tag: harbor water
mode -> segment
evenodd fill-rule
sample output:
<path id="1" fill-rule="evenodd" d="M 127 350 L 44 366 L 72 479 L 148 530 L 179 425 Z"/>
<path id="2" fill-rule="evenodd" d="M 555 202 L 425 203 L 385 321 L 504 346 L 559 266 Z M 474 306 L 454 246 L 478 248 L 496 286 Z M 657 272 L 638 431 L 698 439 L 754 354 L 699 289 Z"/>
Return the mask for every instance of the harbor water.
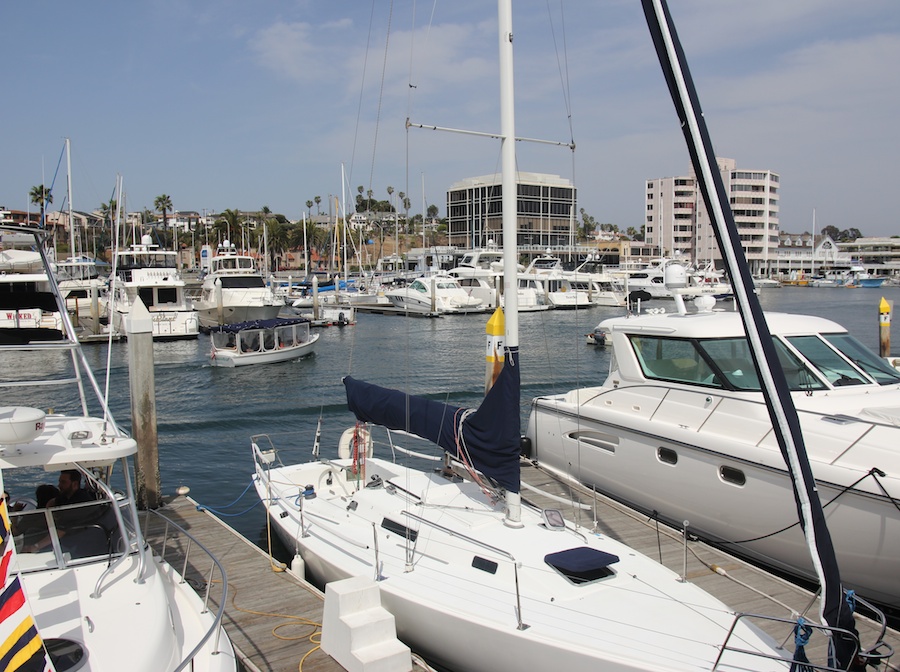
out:
<path id="1" fill-rule="evenodd" d="M 188 486 L 191 496 L 262 548 L 267 546 L 265 516 L 251 483 L 251 435 L 268 435 L 285 463 L 310 460 L 318 422 L 321 417 L 321 457 L 336 457 L 339 437 L 355 420 L 346 407 L 342 377 L 347 374 L 373 383 L 435 398 L 459 406 L 476 406 L 483 394 L 485 371 L 485 326 L 489 315 L 448 316 L 435 319 L 361 313 L 355 326 L 323 328 L 315 354 L 305 359 L 279 364 L 220 369 L 209 365 L 210 341 L 206 334 L 196 340 L 154 343 L 155 380 L 162 493 L 171 496 L 179 486 Z M 587 345 L 585 336 L 605 317 L 620 315 L 624 309 L 599 307 L 581 311 L 550 311 L 520 314 L 520 332 L 523 423 L 532 397 L 602 382 L 606 378 L 610 354 L 606 349 Z M 877 353 L 879 338 L 879 302 L 883 296 L 900 308 L 900 288 L 862 289 L 784 287 L 761 290 L 760 299 L 765 310 L 808 314 L 834 319 Z M 85 345 L 86 355 L 102 389 L 108 385 L 110 408 L 121 426 L 130 429 L 127 343 Z M 55 353 L 32 353 L 14 360 L 10 353 L 0 352 L 0 363 L 11 381 L 32 367 L 62 366 Z M 39 482 L 55 481 L 56 475 L 36 473 L 6 484 L 16 495 L 30 494 Z M 66 402 L 34 397 L 28 405 L 64 411 Z M 649 305 L 674 310 L 673 301 L 656 301 Z M 900 334 L 895 331 L 894 353 L 900 353 Z M 411 439 L 399 437 L 397 441 L 405 446 Z M 733 310 L 731 301 L 721 307 Z"/>

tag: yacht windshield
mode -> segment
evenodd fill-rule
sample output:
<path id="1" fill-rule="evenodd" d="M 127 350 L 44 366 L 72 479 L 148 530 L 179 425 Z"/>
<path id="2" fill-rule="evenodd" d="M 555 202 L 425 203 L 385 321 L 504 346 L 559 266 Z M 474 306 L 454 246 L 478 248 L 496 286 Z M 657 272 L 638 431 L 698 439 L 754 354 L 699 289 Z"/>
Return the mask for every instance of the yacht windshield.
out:
<path id="1" fill-rule="evenodd" d="M 640 335 L 631 335 L 630 339 L 645 376 L 649 378 L 711 387 L 745 391 L 757 391 L 761 389 L 746 338 L 685 339 Z M 775 344 L 777 354 L 791 391 L 825 390 L 825 386 L 808 367 L 781 342 L 776 339 Z"/>
<path id="2" fill-rule="evenodd" d="M 108 498 L 82 503 L 51 508 L 40 508 L 10 513 L 11 527 L 17 549 L 20 568 L 26 571 L 50 569 L 100 560 L 107 561 L 111 558 L 134 549 L 135 536 L 130 524 L 132 514 L 130 510 L 131 501 L 125 499 L 112 502 Z M 121 529 L 112 507 L 118 507 L 126 527 Z"/>
<path id="3" fill-rule="evenodd" d="M 801 354 L 823 373 L 830 383 L 836 386 L 871 384 L 873 380 L 879 384 L 886 385 L 900 382 L 900 374 L 872 353 L 856 339 L 845 333 L 832 334 L 796 336 L 787 339 Z"/>

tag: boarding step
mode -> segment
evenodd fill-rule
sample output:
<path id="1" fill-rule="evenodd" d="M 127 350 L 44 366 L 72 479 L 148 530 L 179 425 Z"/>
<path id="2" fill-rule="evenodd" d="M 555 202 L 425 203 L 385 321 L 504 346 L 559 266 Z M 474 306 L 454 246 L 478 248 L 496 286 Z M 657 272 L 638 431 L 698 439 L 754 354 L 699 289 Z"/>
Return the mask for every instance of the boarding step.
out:
<path id="1" fill-rule="evenodd" d="M 322 649 L 350 672 L 409 672 L 412 668 L 410 649 L 397 639 L 394 616 L 381 606 L 380 591 L 374 580 L 363 577 L 355 577 L 326 584 L 321 645 Z"/>

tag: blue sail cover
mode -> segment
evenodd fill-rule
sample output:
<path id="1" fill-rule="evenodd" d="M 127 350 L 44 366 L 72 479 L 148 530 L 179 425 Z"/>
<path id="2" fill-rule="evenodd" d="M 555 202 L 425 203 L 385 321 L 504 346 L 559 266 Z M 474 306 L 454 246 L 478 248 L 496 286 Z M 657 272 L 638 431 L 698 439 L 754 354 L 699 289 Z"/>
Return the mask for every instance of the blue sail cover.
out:
<path id="1" fill-rule="evenodd" d="M 360 421 L 381 425 L 393 430 L 403 430 L 435 443 L 452 455 L 461 459 L 460 449 L 466 452 L 474 468 L 491 478 L 508 491 L 518 493 L 520 489 L 519 454 L 520 436 L 520 378 L 517 348 L 506 350 L 504 365 L 494 384 L 477 410 L 464 416 L 466 410 L 452 405 L 363 382 L 348 376 L 343 379 L 349 408 Z"/>

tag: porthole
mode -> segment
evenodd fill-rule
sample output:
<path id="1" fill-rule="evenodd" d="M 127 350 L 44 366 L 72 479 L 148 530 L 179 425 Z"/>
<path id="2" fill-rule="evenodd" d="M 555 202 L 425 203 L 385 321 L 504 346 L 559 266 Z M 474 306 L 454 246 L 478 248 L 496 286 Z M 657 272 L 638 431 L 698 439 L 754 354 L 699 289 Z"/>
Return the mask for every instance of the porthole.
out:
<path id="1" fill-rule="evenodd" d="M 745 485 L 746 479 L 744 472 L 733 467 L 725 466 L 721 466 L 719 470 L 720 476 L 723 481 L 739 486 Z"/>
<path id="2" fill-rule="evenodd" d="M 657 453 L 659 461 L 663 463 L 672 465 L 677 464 L 678 458 L 676 451 L 668 448 L 663 447 L 659 447 Z"/>

